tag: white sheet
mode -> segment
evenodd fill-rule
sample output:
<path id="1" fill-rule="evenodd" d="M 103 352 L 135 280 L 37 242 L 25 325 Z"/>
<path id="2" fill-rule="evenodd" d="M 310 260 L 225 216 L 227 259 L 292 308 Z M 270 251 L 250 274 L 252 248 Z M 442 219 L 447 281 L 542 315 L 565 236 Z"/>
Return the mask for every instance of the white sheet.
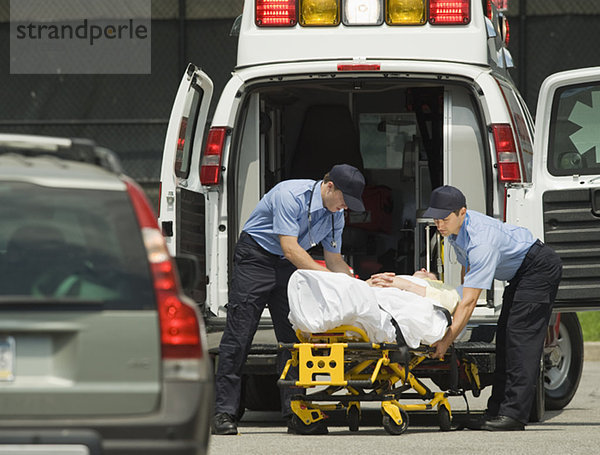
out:
<path id="1" fill-rule="evenodd" d="M 289 318 L 294 328 L 309 333 L 326 331 L 342 325 L 354 325 L 364 329 L 372 342 L 394 342 L 396 338 L 395 330 L 391 322 L 390 314 L 394 317 L 401 329 L 408 346 L 416 349 L 421 343 L 430 344 L 442 338 L 447 327 L 447 320 L 443 313 L 437 308 L 434 300 L 394 288 L 371 288 L 366 282 L 351 277 L 345 274 L 305 270 L 299 270 L 292 274 L 288 287 L 290 310 Z M 407 278 L 426 286 L 425 281 L 412 277 Z"/>

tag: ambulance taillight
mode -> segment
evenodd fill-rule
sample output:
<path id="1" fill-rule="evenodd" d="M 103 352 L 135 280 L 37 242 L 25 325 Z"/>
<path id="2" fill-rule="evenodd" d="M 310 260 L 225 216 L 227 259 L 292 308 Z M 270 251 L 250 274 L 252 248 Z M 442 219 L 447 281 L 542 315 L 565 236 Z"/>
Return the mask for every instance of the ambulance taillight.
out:
<path id="1" fill-rule="evenodd" d="M 297 23 L 296 4 L 296 0 L 256 0 L 255 7 L 255 20 L 257 25 L 262 27 L 293 26 Z"/>
<path id="2" fill-rule="evenodd" d="M 227 134 L 227 129 L 223 127 L 214 127 L 209 130 L 206 146 L 201 160 L 200 179 L 202 185 L 211 186 L 219 184 L 221 172 L 221 163 L 225 138 Z"/>
<path id="3" fill-rule="evenodd" d="M 498 176 L 501 182 L 520 182 L 521 180 L 518 157 L 512 130 L 509 124 L 493 124 L 492 129 L 496 151 L 497 159 Z"/>

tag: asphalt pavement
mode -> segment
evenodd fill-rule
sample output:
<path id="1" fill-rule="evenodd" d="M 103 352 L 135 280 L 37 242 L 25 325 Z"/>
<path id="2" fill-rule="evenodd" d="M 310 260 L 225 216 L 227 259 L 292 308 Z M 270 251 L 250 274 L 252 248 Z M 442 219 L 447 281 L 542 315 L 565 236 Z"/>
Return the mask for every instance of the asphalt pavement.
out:
<path id="1" fill-rule="evenodd" d="M 399 436 L 390 436 L 381 425 L 378 404 L 364 404 L 361 425 L 358 432 L 350 432 L 340 416 L 331 416 L 329 427 L 329 435 L 309 436 L 289 435 L 278 413 L 260 412 L 247 412 L 241 422 L 239 436 L 212 436 L 208 455 L 239 454 L 259 455 L 270 454 L 323 454 L 330 455 L 406 453 L 415 454 L 495 454 L 527 455 L 548 454 L 600 454 L 600 354 L 597 360 L 589 360 L 597 355 L 586 344 L 586 358 L 582 377 L 577 393 L 569 405 L 561 411 L 547 411 L 543 422 L 529 425 L 522 432 L 491 432 L 454 429 L 448 432 L 440 432 L 436 416 L 411 413 L 409 426 L 406 432 Z M 478 399 L 468 394 L 468 403 L 472 412 L 482 412 L 490 392 L 488 387 Z M 464 399 L 457 397 L 450 399 L 455 421 L 465 417 L 466 411 Z"/>

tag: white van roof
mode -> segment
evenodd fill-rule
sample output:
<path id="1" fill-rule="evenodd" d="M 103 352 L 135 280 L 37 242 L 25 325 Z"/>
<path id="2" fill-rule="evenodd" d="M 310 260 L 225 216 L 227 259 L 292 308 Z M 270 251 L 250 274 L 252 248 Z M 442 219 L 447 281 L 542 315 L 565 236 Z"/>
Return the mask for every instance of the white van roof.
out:
<path id="1" fill-rule="evenodd" d="M 402 59 L 457 62 L 488 66 L 490 62 L 488 54 L 488 31 L 481 1 L 471 0 L 471 21 L 466 25 L 432 25 L 428 22 L 423 25 L 403 26 L 391 26 L 386 24 L 371 26 L 347 26 L 342 23 L 336 26 L 320 27 L 304 27 L 298 24 L 292 27 L 258 27 L 255 22 L 255 8 L 256 0 L 246 0 L 244 4 L 244 9 L 240 29 L 237 68 L 263 64 L 319 60 L 372 61 L 391 59 Z"/>

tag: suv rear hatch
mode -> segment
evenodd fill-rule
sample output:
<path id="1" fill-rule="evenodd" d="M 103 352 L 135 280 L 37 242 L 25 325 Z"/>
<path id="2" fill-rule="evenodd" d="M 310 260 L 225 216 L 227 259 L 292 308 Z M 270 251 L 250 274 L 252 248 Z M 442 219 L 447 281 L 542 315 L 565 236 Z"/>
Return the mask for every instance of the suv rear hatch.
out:
<path id="1" fill-rule="evenodd" d="M 100 169 L 73 163 L 65 166 L 61 177 L 58 164 L 22 166 L 26 158 L 15 156 L 2 157 L 3 169 L 0 179 L 0 271 L 0 418 L 97 416 L 147 413 L 157 409 L 161 390 L 159 323 L 150 271 L 140 230 L 124 182 Z M 48 174 L 48 167 L 55 170 L 55 177 Z M 53 158 L 40 159 L 50 162 Z"/>

